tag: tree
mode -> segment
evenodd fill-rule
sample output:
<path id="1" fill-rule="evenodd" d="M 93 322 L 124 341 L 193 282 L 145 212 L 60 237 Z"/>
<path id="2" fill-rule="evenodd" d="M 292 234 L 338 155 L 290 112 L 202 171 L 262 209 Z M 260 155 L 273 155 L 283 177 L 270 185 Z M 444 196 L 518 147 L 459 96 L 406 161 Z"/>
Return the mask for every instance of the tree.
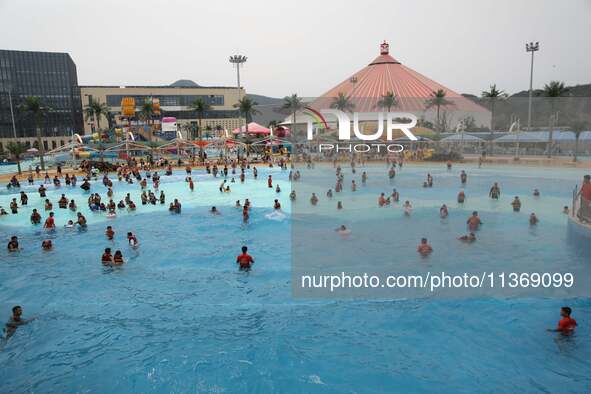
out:
<path id="1" fill-rule="evenodd" d="M 482 91 L 482 97 L 486 99 L 490 103 L 491 113 L 491 125 L 489 147 L 489 153 L 493 154 L 492 153 L 493 142 L 494 136 L 495 122 L 495 103 L 499 98 L 506 97 L 506 93 L 502 90 L 497 89 L 496 84 L 491 84 L 489 90 Z"/>
<path id="2" fill-rule="evenodd" d="M 96 126 L 96 131 L 100 131 L 100 120 L 103 115 L 108 121 L 110 109 L 106 103 L 101 103 L 97 100 L 93 99 L 90 104 L 85 106 L 84 111 L 86 120 L 93 119 Z"/>
<path id="3" fill-rule="evenodd" d="M 382 98 L 377 102 L 377 106 L 382 109 L 387 109 L 388 112 L 390 112 L 392 107 L 394 107 L 398 106 L 398 100 L 396 96 L 393 92 L 389 91 L 384 95 L 382 95 Z"/>
<path id="4" fill-rule="evenodd" d="M 218 135 L 218 138 L 219 136 L 223 130 L 223 128 L 220 124 L 216 124 L 215 129 Z"/>
<path id="5" fill-rule="evenodd" d="M 289 112 L 292 116 L 292 122 L 293 128 L 292 133 L 295 137 L 296 116 L 297 112 L 303 109 L 304 105 L 302 99 L 295 94 L 291 94 L 293 95 L 284 97 L 284 101 L 281 109 Z"/>
<path id="6" fill-rule="evenodd" d="M 246 135 L 248 135 L 248 123 L 252 121 L 252 116 L 261 113 L 255 107 L 259 104 L 248 97 L 243 97 L 238 103 L 233 106 L 238 109 L 240 114 L 244 116 L 246 124 L 245 131 Z"/>
<path id="7" fill-rule="evenodd" d="M 578 151 L 580 136 L 582 133 L 588 126 L 587 122 L 583 121 L 574 121 L 571 125 L 570 127 L 574 133 L 576 138 L 575 143 L 575 147 L 574 151 L 573 162 L 577 162 Z"/>
<path id="8" fill-rule="evenodd" d="M 199 139 L 202 140 L 202 120 L 205 116 L 205 112 L 209 111 L 211 109 L 211 105 L 205 101 L 202 97 L 198 97 L 197 99 L 190 104 L 189 108 L 197 113 L 198 123 L 198 129 Z"/>
<path id="9" fill-rule="evenodd" d="M 352 112 L 355 107 L 355 104 L 351 101 L 350 97 L 341 92 L 339 92 L 337 96 L 338 97 L 334 97 L 332 103 L 330 104 L 330 108 L 337 109 L 344 112 Z"/>
<path id="10" fill-rule="evenodd" d="M 41 169 L 44 171 L 45 169 L 44 152 L 45 153 L 44 145 L 41 140 L 41 122 L 42 118 L 49 110 L 49 108 L 44 106 L 40 98 L 36 96 L 29 96 L 24 99 L 22 104 L 18 107 L 21 111 L 26 113 L 32 117 L 33 119 L 36 130 L 36 141 L 38 146 Z"/>
<path id="11" fill-rule="evenodd" d="M 432 91 L 429 98 L 426 103 L 426 110 L 435 107 L 436 109 L 436 126 L 441 133 L 440 109 L 448 105 L 452 104 L 452 102 L 446 99 L 446 93 L 442 88 L 436 91 Z"/>
<path id="12" fill-rule="evenodd" d="M 21 163 L 20 165 L 21 158 L 20 156 L 26 151 L 25 146 L 19 142 L 15 142 L 11 141 L 7 144 L 6 148 L 11 155 L 13 157 L 17 164 L 18 173 L 19 175 L 22 173 L 21 168 Z"/>
<path id="13" fill-rule="evenodd" d="M 550 99 L 551 112 L 550 116 L 551 122 L 549 132 L 549 137 L 547 150 L 548 152 L 548 157 L 552 157 L 553 130 L 556 120 L 555 108 L 557 99 L 565 94 L 569 90 L 565 86 L 563 82 L 555 81 L 549 81 L 551 82 L 545 85 L 542 94 Z"/>
<path id="14" fill-rule="evenodd" d="M 150 125 L 150 120 L 151 120 L 154 113 L 154 107 L 153 103 L 151 99 L 146 99 L 142 105 L 140 113 L 141 113 L 141 116 L 148 126 L 149 130 L 149 140 L 151 143 L 152 139 L 152 129 Z"/>

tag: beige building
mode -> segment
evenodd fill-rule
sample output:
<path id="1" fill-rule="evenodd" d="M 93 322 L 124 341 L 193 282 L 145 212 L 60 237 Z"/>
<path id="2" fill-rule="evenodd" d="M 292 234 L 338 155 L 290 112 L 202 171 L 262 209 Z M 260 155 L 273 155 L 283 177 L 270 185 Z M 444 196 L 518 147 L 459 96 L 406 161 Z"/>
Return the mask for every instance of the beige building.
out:
<path id="1" fill-rule="evenodd" d="M 197 114 L 189 109 L 191 104 L 199 97 L 203 98 L 212 108 L 206 112 L 202 122 L 203 131 L 209 126 L 214 134 L 217 125 L 229 131 L 240 126 L 240 120 L 237 116 L 237 111 L 234 106 L 238 101 L 238 89 L 234 87 L 204 87 L 188 80 L 180 80 L 168 86 L 80 86 L 83 109 L 93 100 L 97 100 L 101 103 L 106 103 L 110 111 L 112 124 L 125 124 L 126 120 L 121 120 L 121 102 L 123 98 L 133 97 L 135 101 L 137 118 L 140 118 L 141 107 L 147 98 L 155 98 L 159 99 L 162 117 L 173 117 L 177 119 L 177 124 L 185 139 L 189 129 L 197 125 Z M 84 134 L 90 134 L 97 126 L 93 120 L 84 118 Z M 102 116 L 100 122 L 101 130 L 109 125 L 106 117 Z M 154 116 L 152 122 L 157 130 L 160 123 L 158 117 Z M 241 88 L 239 97 L 244 97 L 245 91 Z"/>

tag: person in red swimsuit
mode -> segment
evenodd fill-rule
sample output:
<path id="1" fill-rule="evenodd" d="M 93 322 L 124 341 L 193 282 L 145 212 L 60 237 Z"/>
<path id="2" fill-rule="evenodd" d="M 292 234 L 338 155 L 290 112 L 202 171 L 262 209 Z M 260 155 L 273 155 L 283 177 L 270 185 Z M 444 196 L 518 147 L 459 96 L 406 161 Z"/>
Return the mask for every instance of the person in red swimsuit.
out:
<path id="1" fill-rule="evenodd" d="M 242 246 L 242 254 L 238 255 L 236 259 L 236 263 L 239 264 L 239 268 L 240 270 L 249 271 L 251 268 L 252 264 L 254 264 L 254 259 L 247 252 L 248 248 L 246 246 Z"/>
<path id="2" fill-rule="evenodd" d="M 268 187 L 270 188 L 274 187 L 273 186 L 272 176 L 270 174 L 268 177 Z"/>
<path id="3" fill-rule="evenodd" d="M 577 324 L 576 320 L 570 317 L 572 310 L 569 306 L 565 306 L 561 308 L 560 313 L 562 319 L 559 321 L 556 329 L 550 329 L 549 331 L 559 332 L 565 335 L 569 335 L 573 333 Z"/>
<path id="4" fill-rule="evenodd" d="M 49 215 L 44 224 L 44 228 L 49 229 L 55 229 L 55 224 L 54 213 L 50 211 Z"/>

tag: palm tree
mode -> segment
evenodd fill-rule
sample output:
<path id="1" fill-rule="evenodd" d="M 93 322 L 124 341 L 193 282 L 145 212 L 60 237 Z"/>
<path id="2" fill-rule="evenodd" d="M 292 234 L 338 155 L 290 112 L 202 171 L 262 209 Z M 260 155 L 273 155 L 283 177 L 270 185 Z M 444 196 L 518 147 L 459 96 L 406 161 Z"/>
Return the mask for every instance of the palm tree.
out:
<path id="1" fill-rule="evenodd" d="M 491 84 L 488 91 L 482 91 L 482 98 L 485 98 L 490 103 L 491 113 L 491 123 L 490 138 L 489 145 L 490 143 L 489 153 L 493 154 L 492 153 L 492 148 L 494 132 L 495 124 L 494 122 L 495 118 L 495 104 L 498 99 L 506 96 L 506 93 L 502 90 L 497 89 L 496 84 Z"/>
<path id="2" fill-rule="evenodd" d="M 432 91 L 429 98 L 426 103 L 426 109 L 429 109 L 433 107 L 437 107 L 436 108 L 437 130 L 441 132 L 440 112 L 440 108 L 452 104 L 452 102 L 446 99 L 446 93 L 442 88 L 436 91 Z"/>
<path id="3" fill-rule="evenodd" d="M 303 100 L 295 94 L 290 95 L 292 96 L 285 96 L 283 104 L 281 109 L 289 112 L 292 116 L 292 122 L 293 126 L 292 135 L 296 136 L 295 135 L 296 117 L 296 113 L 304 108 Z"/>
<path id="4" fill-rule="evenodd" d="M 44 155 L 45 151 L 44 146 L 41 140 L 41 120 L 44 115 L 49 111 L 49 108 L 43 106 L 43 104 L 40 98 L 36 96 L 29 96 L 25 97 L 24 101 L 19 107 L 20 110 L 32 116 L 36 130 L 36 140 L 38 146 L 41 169 L 45 171 L 45 166 Z"/>
<path id="5" fill-rule="evenodd" d="M 240 114 L 244 116 L 246 125 L 245 126 L 245 131 L 246 155 L 249 156 L 249 150 L 252 140 L 248 134 L 248 123 L 252 121 L 252 116 L 262 113 L 255 108 L 258 103 L 248 97 L 244 97 L 238 101 L 238 103 L 234 106 L 238 108 Z"/>
<path id="6" fill-rule="evenodd" d="M 21 168 L 20 160 L 21 160 L 20 156 L 26 151 L 25 146 L 19 142 L 14 142 L 12 141 L 7 144 L 6 148 L 11 155 L 15 160 L 17 163 L 18 174 L 20 175 L 22 173 Z"/>
<path id="7" fill-rule="evenodd" d="M 355 107 L 355 104 L 351 101 L 350 97 L 341 92 L 339 92 L 337 96 L 333 98 L 333 102 L 331 103 L 330 108 L 337 109 L 344 112 L 352 112 Z"/>
<path id="8" fill-rule="evenodd" d="M 384 95 L 382 95 L 382 98 L 377 102 L 377 106 L 382 109 L 387 109 L 388 112 L 390 112 L 392 107 L 394 107 L 398 106 L 398 100 L 396 96 L 393 92 L 389 91 Z"/>
<path id="9" fill-rule="evenodd" d="M 141 110 L 141 115 L 144 120 L 148 126 L 149 130 L 149 140 L 151 143 L 152 139 L 152 130 L 150 124 L 150 120 L 151 120 L 154 113 L 154 106 L 152 100 L 148 99 L 146 99 L 142 105 Z"/>
<path id="10" fill-rule="evenodd" d="M 245 131 L 246 135 L 248 135 L 248 123 L 252 121 L 252 116 L 262 113 L 255 108 L 259 104 L 248 97 L 244 97 L 237 102 L 234 107 L 238 108 L 240 114 L 244 116 L 246 124 Z"/>
<path id="11" fill-rule="evenodd" d="M 575 143 L 575 147 L 574 151 L 573 162 L 577 162 L 578 151 L 580 136 L 582 133 L 588 126 L 587 122 L 583 121 L 576 121 L 571 124 L 571 128 L 574 133 L 576 138 Z"/>
<path id="12" fill-rule="evenodd" d="M 550 81 L 550 83 L 545 85 L 543 91 L 543 95 L 549 98 L 551 107 L 551 114 L 550 118 L 552 123 L 556 121 L 555 111 L 556 99 L 564 95 L 568 90 L 565 86 L 563 82 L 555 81 Z M 548 151 L 548 157 L 552 157 L 553 130 L 554 124 L 551 123 L 549 132 Z"/>
<path id="13" fill-rule="evenodd" d="M 211 105 L 205 101 L 202 97 L 198 97 L 197 99 L 190 104 L 189 108 L 197 113 L 198 123 L 198 128 L 199 138 L 201 141 L 202 135 L 202 120 L 204 117 L 205 113 L 211 109 Z"/>
<path id="14" fill-rule="evenodd" d="M 205 128 L 206 132 L 205 134 L 206 138 L 211 138 L 211 131 L 213 130 L 211 126 L 208 124 Z"/>
<path id="15" fill-rule="evenodd" d="M 108 121 L 110 109 L 106 103 L 101 103 L 97 100 L 93 99 L 90 104 L 85 106 L 84 111 L 86 120 L 93 119 L 96 125 L 97 129 L 96 131 L 100 131 L 100 120 L 103 115 Z"/>

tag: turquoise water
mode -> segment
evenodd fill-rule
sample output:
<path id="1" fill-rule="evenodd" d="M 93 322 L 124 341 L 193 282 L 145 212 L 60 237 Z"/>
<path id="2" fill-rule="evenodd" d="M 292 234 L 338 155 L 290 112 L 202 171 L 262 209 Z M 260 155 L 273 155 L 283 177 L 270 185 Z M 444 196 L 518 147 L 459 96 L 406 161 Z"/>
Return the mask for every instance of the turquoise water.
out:
<path id="1" fill-rule="evenodd" d="M 260 167 L 257 182 L 249 172 L 246 184 L 230 184 L 233 192 L 223 195 L 217 190 L 221 180 L 199 172 L 194 193 L 189 191 L 182 172 L 162 179 L 161 188 L 167 194 L 167 203 L 178 197 L 183 204 L 182 215 L 169 215 L 167 206 L 141 206 L 139 186 L 114 182 L 116 203 L 129 191 L 138 206 L 136 213 L 120 212 L 114 220 L 88 211 L 82 189 L 50 189 L 48 196 L 55 203 L 62 192 L 75 199 L 90 223 L 86 232 L 60 228 L 74 214 L 56 208 L 58 231 L 48 234 L 27 222 L 33 206 L 46 216 L 35 187 L 23 186 L 29 195 L 29 206 L 19 214 L 0 218 L 0 233 L 5 244 L 11 234 L 18 234 L 23 250 L 17 253 L 0 252 L 0 311 L 8 319 L 12 305 L 22 304 L 25 316 L 38 316 L 37 320 L 19 329 L 0 351 L 0 392 L 368 392 L 401 391 L 475 392 L 509 391 L 586 392 L 591 383 L 590 341 L 591 299 L 587 297 L 520 298 L 476 297 L 457 299 L 307 300 L 292 297 L 291 275 L 292 220 L 268 220 L 274 198 L 290 213 L 288 173 Z M 350 173 L 346 174 L 345 191 L 339 196 L 346 208 L 339 213 L 323 198 L 326 186 L 317 185 L 323 215 L 310 224 L 310 234 L 336 243 L 333 228 L 367 210 L 367 220 L 380 227 L 386 218 L 405 230 L 388 244 L 412 263 L 418 237 L 427 234 L 435 250 L 427 264 L 449 264 L 452 259 L 490 265 L 492 253 L 503 269 L 513 262 L 560 261 L 583 270 L 589 259 L 588 242 L 571 234 L 561 207 L 570 204 L 572 188 L 584 175 L 581 170 L 546 170 L 504 167 L 468 168 L 467 203 L 462 207 L 456 206 L 459 166 L 450 173 L 441 166 L 408 165 L 396 176 L 394 187 L 415 206 L 411 218 L 405 218 L 398 207 L 385 212 L 364 207 L 375 207 L 377 191 L 391 189 L 384 167 L 371 168 L 367 190 L 355 195 L 349 191 Z M 453 238 L 466 230 L 462 223 L 473 208 L 480 211 L 487 224 L 471 251 Z M 575 336 L 562 337 L 544 330 L 556 324 L 560 306 L 570 304 L 579 323 Z M 307 189 L 315 184 L 314 174 L 302 170 L 305 182 L 295 183 L 298 213 L 309 212 Z M 103 248 L 121 249 L 128 263 L 119 269 L 104 269 L 99 262 Z M 238 272 L 233 261 L 244 243 L 257 261 L 251 273 Z M 233 207 L 235 201 L 249 198 L 254 205 L 249 225 L 242 224 L 241 211 Z M 486 196 L 492 180 L 500 181 L 504 194 L 500 202 L 491 202 Z M 526 215 L 534 209 L 542 221 L 535 231 L 528 229 Z M 450 205 L 450 220 L 442 224 L 436 212 L 443 201 Z M 508 204 L 519 193 L 524 204 L 523 213 L 514 215 Z M 140 249 L 128 248 L 124 235 L 128 230 L 138 234 Z M 283 187 L 280 195 L 265 186 L 268 172 Z M 436 178 L 433 190 L 419 187 L 428 171 Z M 45 238 L 54 239 L 54 250 L 43 253 L 39 243 Z M 116 233 L 115 242 L 104 237 L 105 226 L 112 225 Z M 5 190 L 0 195 L 0 204 L 6 208 L 13 194 Z M 98 182 L 90 189 L 105 197 L 106 189 Z M 543 192 L 540 199 L 528 198 L 535 186 Z M 206 211 L 215 204 L 223 214 L 215 217 Z M 378 252 L 368 258 L 380 259 Z"/>

